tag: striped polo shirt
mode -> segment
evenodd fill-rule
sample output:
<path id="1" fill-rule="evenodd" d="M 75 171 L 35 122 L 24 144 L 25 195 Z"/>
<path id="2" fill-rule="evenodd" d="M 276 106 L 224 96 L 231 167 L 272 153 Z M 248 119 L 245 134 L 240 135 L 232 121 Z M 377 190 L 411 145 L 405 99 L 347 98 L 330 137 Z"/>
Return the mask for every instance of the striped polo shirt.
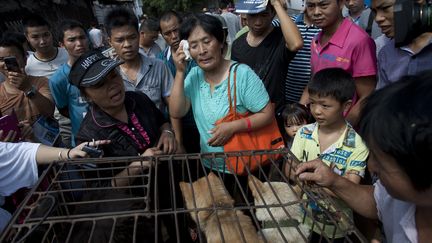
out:
<path id="1" fill-rule="evenodd" d="M 306 86 L 310 79 L 311 73 L 311 68 L 310 61 L 311 55 L 310 48 L 312 39 L 322 30 L 314 26 L 313 25 L 309 26 L 304 23 L 304 13 L 300 13 L 294 20 L 302 36 L 304 43 L 303 48 L 298 51 L 295 57 L 291 61 L 288 66 L 288 70 L 286 78 L 285 87 L 285 99 L 286 103 L 290 103 L 299 102 L 302 94 Z"/>

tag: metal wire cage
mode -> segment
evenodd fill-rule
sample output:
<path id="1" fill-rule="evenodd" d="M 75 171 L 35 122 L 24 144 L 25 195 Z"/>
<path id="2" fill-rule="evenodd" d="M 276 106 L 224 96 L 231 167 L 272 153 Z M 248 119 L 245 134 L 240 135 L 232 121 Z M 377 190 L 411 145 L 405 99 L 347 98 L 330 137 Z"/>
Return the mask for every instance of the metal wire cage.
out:
<path id="1" fill-rule="evenodd" d="M 43 173 L 35 187 L 31 189 L 0 238 L 0 242 L 186 242 L 332 242 L 334 238 L 340 238 L 346 242 L 367 242 L 355 227 L 350 217 L 341 209 L 339 204 L 322 189 L 313 185 L 298 183 L 293 175 L 284 176 L 283 169 L 286 164 L 294 167 L 298 162 L 288 149 L 273 151 L 249 151 L 225 153 L 176 155 L 169 156 L 90 159 L 73 160 L 51 163 Z M 252 173 L 247 167 L 245 175 L 238 175 L 226 168 L 222 170 L 218 166 L 229 158 L 235 158 L 237 162 L 247 164 L 252 160 L 260 162 L 264 155 L 273 155 Z"/>

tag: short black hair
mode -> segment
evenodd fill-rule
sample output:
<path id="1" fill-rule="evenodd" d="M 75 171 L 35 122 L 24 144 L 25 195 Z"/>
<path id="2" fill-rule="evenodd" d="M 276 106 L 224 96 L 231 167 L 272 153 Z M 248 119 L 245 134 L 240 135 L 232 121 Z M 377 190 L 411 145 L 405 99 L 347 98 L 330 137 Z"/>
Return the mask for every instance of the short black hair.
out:
<path id="1" fill-rule="evenodd" d="M 28 41 L 27 40 L 24 34 L 20 32 L 16 32 L 9 30 L 8 30 L 3 33 L 2 38 L 11 39 L 16 41 L 22 44 L 24 44 Z"/>
<path id="2" fill-rule="evenodd" d="M 404 77 L 399 81 L 373 93 L 366 100 L 362 109 L 359 133 L 365 141 L 368 146 L 373 148 L 378 149 L 394 158 L 397 164 L 403 169 L 410 179 L 415 189 L 420 191 L 429 189 L 432 185 L 432 178 L 431 174 L 432 168 L 430 153 L 432 150 L 432 110 L 430 106 L 432 103 L 432 70 L 417 75 Z"/>
<path id="3" fill-rule="evenodd" d="M 59 32 L 58 36 L 58 40 L 63 43 L 64 36 L 64 32 L 70 30 L 77 28 L 81 28 L 86 34 L 86 30 L 84 27 L 79 21 L 71 19 L 65 19 L 67 20 L 63 20 L 59 25 L 59 29 L 58 27 Z"/>
<path id="4" fill-rule="evenodd" d="M 23 47 L 23 44 L 18 41 L 18 40 L 8 36 L 4 36 L 4 37 L 0 39 L 0 47 L 15 48 L 20 52 L 23 58 L 26 58 L 27 56 L 25 51 Z"/>
<path id="5" fill-rule="evenodd" d="M 158 32 L 160 28 L 159 25 L 159 23 L 154 19 L 145 19 L 141 24 L 139 31 L 141 32 L 150 31 L 154 31 Z"/>
<path id="6" fill-rule="evenodd" d="M 27 28 L 32 27 L 36 27 L 45 26 L 49 28 L 50 30 L 50 25 L 44 18 L 39 15 L 35 14 L 31 14 L 24 18 L 23 21 L 24 32 L 27 33 Z"/>
<path id="7" fill-rule="evenodd" d="M 285 126 L 287 121 L 287 120 L 292 121 L 292 120 L 300 122 L 306 122 L 307 124 L 312 123 L 314 119 L 310 112 L 304 105 L 297 103 L 292 103 L 290 104 L 286 104 L 283 110 L 281 115 L 283 119 L 284 123 Z"/>
<path id="8" fill-rule="evenodd" d="M 104 22 L 105 26 L 108 36 L 111 36 L 112 29 L 114 28 L 126 26 L 130 26 L 133 27 L 138 33 L 138 20 L 136 16 L 130 11 L 124 8 L 118 8 L 111 10 L 106 16 Z"/>
<path id="9" fill-rule="evenodd" d="M 225 36 L 221 21 L 217 18 L 213 16 L 205 14 L 197 13 L 199 14 L 192 14 L 187 18 L 185 20 L 182 24 L 180 28 L 180 39 L 188 39 L 190 34 L 197 26 L 201 26 L 205 32 L 213 36 L 221 43 L 225 43 Z"/>
<path id="10" fill-rule="evenodd" d="M 320 97 L 326 97 L 330 96 L 338 101 L 342 104 L 349 100 L 353 98 L 356 90 L 355 83 L 353 77 L 349 73 L 342 69 L 338 68 L 326 68 L 328 69 L 323 69 L 314 74 L 307 86 L 308 88 L 309 95 L 316 95 Z"/>
<path id="11" fill-rule="evenodd" d="M 159 24 L 163 21 L 168 21 L 173 17 L 177 18 L 179 24 L 182 24 L 183 20 L 182 16 L 177 12 L 173 10 L 170 10 L 163 12 L 159 20 Z"/>
<path id="12" fill-rule="evenodd" d="M 221 2 L 220 0 L 219 7 L 222 9 L 227 9 L 229 4 L 227 1 L 222 0 Z"/>

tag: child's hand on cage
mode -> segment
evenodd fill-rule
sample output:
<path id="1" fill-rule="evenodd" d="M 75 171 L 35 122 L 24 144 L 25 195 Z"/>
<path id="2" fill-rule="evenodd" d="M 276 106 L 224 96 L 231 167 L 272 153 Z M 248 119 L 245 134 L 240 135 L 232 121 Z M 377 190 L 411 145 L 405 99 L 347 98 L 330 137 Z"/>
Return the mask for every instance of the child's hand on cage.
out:
<path id="1" fill-rule="evenodd" d="M 317 185 L 325 187 L 331 187 L 334 183 L 338 175 L 333 172 L 328 166 L 319 159 L 305 162 L 298 165 L 296 169 L 296 174 L 300 180 L 305 181 L 311 181 L 316 183 Z"/>
<path id="2" fill-rule="evenodd" d="M 208 141 L 209 146 L 222 146 L 224 145 L 230 140 L 234 133 L 234 129 L 232 123 L 233 122 L 224 122 L 217 125 L 212 129 L 208 132 L 213 135 Z"/>

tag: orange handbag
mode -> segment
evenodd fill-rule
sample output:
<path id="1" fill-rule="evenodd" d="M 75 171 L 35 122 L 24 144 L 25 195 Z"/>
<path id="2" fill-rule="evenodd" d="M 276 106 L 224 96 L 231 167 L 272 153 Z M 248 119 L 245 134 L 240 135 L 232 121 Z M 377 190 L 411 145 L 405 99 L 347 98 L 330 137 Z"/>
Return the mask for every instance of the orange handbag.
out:
<path id="1" fill-rule="evenodd" d="M 284 148 L 284 142 L 276 120 L 274 116 L 270 124 L 257 130 L 235 133 L 231 138 L 224 146 L 224 152 L 259 150 L 270 150 Z M 258 169 L 260 165 L 265 165 L 270 163 L 270 159 L 277 159 L 276 154 L 264 154 L 262 153 L 258 155 L 250 155 L 227 157 L 225 162 L 229 170 L 239 175 L 244 175 L 248 173 L 246 167 L 248 167 L 250 171 L 254 171 Z M 236 72 L 239 64 L 233 64 L 230 68 L 228 79 L 228 89 L 229 111 L 226 116 L 218 120 L 215 124 L 217 125 L 224 122 L 228 122 L 245 118 L 254 114 L 249 112 L 242 114 L 237 113 L 235 108 L 236 102 Z M 233 77 L 234 103 L 232 103 L 231 94 L 230 83 L 231 69 L 233 69 Z"/>

